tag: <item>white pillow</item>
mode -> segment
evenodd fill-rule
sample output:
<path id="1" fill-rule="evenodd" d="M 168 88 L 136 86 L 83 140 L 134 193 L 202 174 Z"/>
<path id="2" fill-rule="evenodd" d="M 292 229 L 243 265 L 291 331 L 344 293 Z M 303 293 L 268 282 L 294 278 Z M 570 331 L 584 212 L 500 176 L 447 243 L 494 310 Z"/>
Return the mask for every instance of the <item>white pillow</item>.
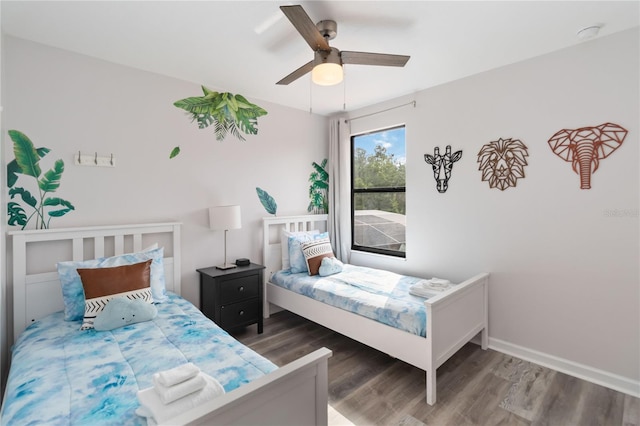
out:
<path id="1" fill-rule="evenodd" d="M 297 232 L 282 230 L 281 233 L 281 250 L 282 266 L 282 270 L 287 270 L 291 267 L 290 263 L 289 248 L 289 237 L 293 236 L 314 235 L 319 234 L 319 230 L 303 231 L 295 231 Z"/>

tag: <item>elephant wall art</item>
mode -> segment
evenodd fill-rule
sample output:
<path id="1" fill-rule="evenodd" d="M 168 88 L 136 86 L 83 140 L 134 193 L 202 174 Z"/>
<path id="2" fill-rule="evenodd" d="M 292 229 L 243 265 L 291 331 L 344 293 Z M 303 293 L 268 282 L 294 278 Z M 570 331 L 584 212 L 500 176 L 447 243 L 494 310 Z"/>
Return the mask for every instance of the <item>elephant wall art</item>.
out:
<path id="1" fill-rule="evenodd" d="M 497 188 L 503 191 L 508 188 L 516 186 L 517 180 L 525 177 L 524 168 L 527 164 L 526 156 L 528 156 L 527 147 L 519 140 L 509 138 L 505 139 L 500 138 L 496 141 L 483 145 L 478 154 L 479 169 L 482 173 L 482 181 L 488 181 L 490 188 Z"/>
<path id="2" fill-rule="evenodd" d="M 611 123 L 605 123 L 594 127 L 583 127 L 575 130 L 569 129 L 560 130 L 549 139 L 548 143 L 554 153 L 567 162 L 572 162 L 572 168 L 580 177 L 580 189 L 591 189 L 591 175 L 598 169 L 600 160 L 607 157 L 623 143 L 628 131 L 617 124 Z"/>
<path id="3" fill-rule="evenodd" d="M 452 154 L 450 145 L 446 145 L 445 154 L 440 154 L 439 147 L 435 147 L 434 151 L 434 155 L 424 154 L 424 161 L 432 166 L 438 192 L 445 193 L 448 188 L 448 182 L 450 178 L 454 162 L 458 161 L 462 156 L 462 151 L 460 150 Z"/>

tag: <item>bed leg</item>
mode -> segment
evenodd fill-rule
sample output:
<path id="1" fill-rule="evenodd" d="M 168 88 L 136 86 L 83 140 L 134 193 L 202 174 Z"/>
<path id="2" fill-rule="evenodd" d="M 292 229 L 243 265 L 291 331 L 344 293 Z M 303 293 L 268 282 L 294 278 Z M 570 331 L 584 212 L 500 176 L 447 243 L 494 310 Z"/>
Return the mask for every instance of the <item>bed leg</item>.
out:
<path id="1" fill-rule="evenodd" d="M 435 370 L 431 371 L 426 371 L 426 402 L 430 405 L 434 405 L 436 401 L 436 371 Z"/>
<path id="2" fill-rule="evenodd" d="M 485 350 L 488 348 L 488 331 L 487 327 L 486 327 L 482 329 L 481 334 L 481 347 L 484 351 Z"/>
<path id="3" fill-rule="evenodd" d="M 489 322 L 488 303 L 489 294 L 488 287 L 489 281 L 488 283 L 488 276 L 485 280 L 483 285 L 484 289 L 484 299 L 483 303 L 484 307 L 484 326 L 481 332 L 481 348 L 485 351 L 488 347 L 488 326 Z"/>

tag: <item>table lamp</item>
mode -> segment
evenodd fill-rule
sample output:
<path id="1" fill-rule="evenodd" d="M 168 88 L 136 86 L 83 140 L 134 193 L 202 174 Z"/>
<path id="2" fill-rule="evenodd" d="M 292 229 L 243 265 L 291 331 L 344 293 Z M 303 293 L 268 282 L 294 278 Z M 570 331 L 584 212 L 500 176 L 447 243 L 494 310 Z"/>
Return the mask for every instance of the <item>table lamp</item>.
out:
<path id="1" fill-rule="evenodd" d="M 241 213 L 240 206 L 236 205 L 230 205 L 226 206 L 217 206 L 209 208 L 209 219 L 210 229 L 215 231 L 224 230 L 224 264 L 215 267 L 222 270 L 234 268 L 237 266 L 236 265 L 227 263 L 227 231 L 231 229 L 241 229 Z"/>

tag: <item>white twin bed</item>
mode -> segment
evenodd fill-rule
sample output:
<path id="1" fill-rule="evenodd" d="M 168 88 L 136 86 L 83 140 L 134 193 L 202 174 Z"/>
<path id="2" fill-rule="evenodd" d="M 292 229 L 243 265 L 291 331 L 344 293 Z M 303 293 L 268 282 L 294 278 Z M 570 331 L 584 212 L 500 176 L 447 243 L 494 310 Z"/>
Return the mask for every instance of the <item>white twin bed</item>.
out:
<path id="1" fill-rule="evenodd" d="M 323 348 L 280 368 L 238 342 L 207 318 L 195 307 L 180 296 L 180 223 L 161 223 L 124 226 L 110 226 L 9 232 L 12 258 L 13 330 L 15 344 L 12 348 L 12 362 L 0 416 L 0 424 L 136 424 L 145 425 L 148 419 L 137 414 L 138 405 L 137 392 L 152 385 L 152 374 L 191 362 L 220 382 L 226 392 L 203 404 L 184 410 L 158 422 L 162 424 L 263 424 L 282 425 L 327 424 L 327 361 L 332 352 Z M 80 330 L 81 320 L 64 320 L 69 306 L 62 296 L 58 262 L 69 261 L 75 262 L 139 252 L 155 242 L 164 249 L 164 257 L 159 256 L 163 266 L 166 300 L 157 304 L 157 315 L 154 319 L 106 331 Z M 154 285 L 153 265 L 151 270 L 152 290 Z"/>
<path id="2" fill-rule="evenodd" d="M 436 403 L 436 369 L 479 333 L 482 348 L 486 350 L 488 342 L 488 295 L 489 273 L 481 273 L 462 282 L 441 293 L 427 299 L 412 298 L 406 294 L 407 287 L 418 282 L 419 278 L 402 276 L 368 268 L 358 269 L 346 264 L 344 271 L 332 276 L 321 277 L 305 287 L 297 285 L 302 280 L 308 280 L 307 274 L 289 274 L 283 271 L 283 259 L 282 252 L 284 241 L 281 236 L 282 230 L 299 233 L 318 229 L 326 230 L 327 215 L 304 215 L 288 217 L 271 217 L 263 219 L 263 262 L 266 267 L 265 280 L 266 292 L 265 313 L 269 313 L 270 304 L 286 309 L 419 368 L 426 372 L 426 400 L 428 404 Z M 396 319 L 410 306 L 419 308 L 411 316 L 420 317 L 421 325 L 405 327 L 408 331 L 401 329 L 404 322 Z M 351 302 L 339 298 L 340 292 L 348 298 L 353 294 L 364 294 L 366 307 L 360 305 L 349 309 Z M 386 281 L 396 283 L 387 294 L 379 283 Z M 395 313 L 391 307 L 396 296 L 402 292 L 398 309 Z M 366 282 L 350 282 L 352 276 L 364 276 Z M 371 318 L 345 310 L 350 309 L 370 314 Z M 363 275 L 370 272 L 374 275 Z"/>
<path id="3" fill-rule="evenodd" d="M 137 392 L 151 386 L 153 373 L 191 362 L 213 377 L 218 378 L 226 393 L 157 422 L 161 424 L 327 425 L 328 382 L 328 360 L 332 351 L 323 348 L 280 368 L 238 342 L 207 318 L 194 306 L 180 296 L 180 223 L 160 223 L 122 226 L 109 226 L 9 232 L 8 246 L 12 255 L 13 333 L 12 362 L 0 415 L 0 424 L 147 424 L 146 418 L 138 414 Z M 407 331 L 317 300 L 271 281 L 275 274 L 283 274 L 281 230 L 304 232 L 315 229 L 326 229 L 327 215 L 264 218 L 265 315 L 272 305 L 291 311 L 426 371 L 426 400 L 430 405 L 436 402 L 436 369 L 478 333 L 482 347 L 487 348 L 488 330 L 488 274 L 482 273 L 427 299 L 419 299 L 418 330 Z M 155 243 L 164 249 L 160 259 L 165 300 L 157 304 L 157 316 L 153 319 L 107 331 L 80 330 L 81 321 L 67 318 L 69 294 L 61 292 L 61 281 L 67 280 L 56 265 L 135 255 Z M 376 286 L 390 277 L 389 272 L 372 270 L 373 300 L 376 312 L 390 318 L 386 294 Z M 346 270 L 329 277 L 320 278 L 353 292 L 353 283 L 339 281 L 347 275 Z M 420 279 L 398 275 L 395 291 Z M 151 290 L 155 291 L 154 271 L 151 267 Z M 364 273 L 358 269 L 348 269 L 357 275 Z"/>

